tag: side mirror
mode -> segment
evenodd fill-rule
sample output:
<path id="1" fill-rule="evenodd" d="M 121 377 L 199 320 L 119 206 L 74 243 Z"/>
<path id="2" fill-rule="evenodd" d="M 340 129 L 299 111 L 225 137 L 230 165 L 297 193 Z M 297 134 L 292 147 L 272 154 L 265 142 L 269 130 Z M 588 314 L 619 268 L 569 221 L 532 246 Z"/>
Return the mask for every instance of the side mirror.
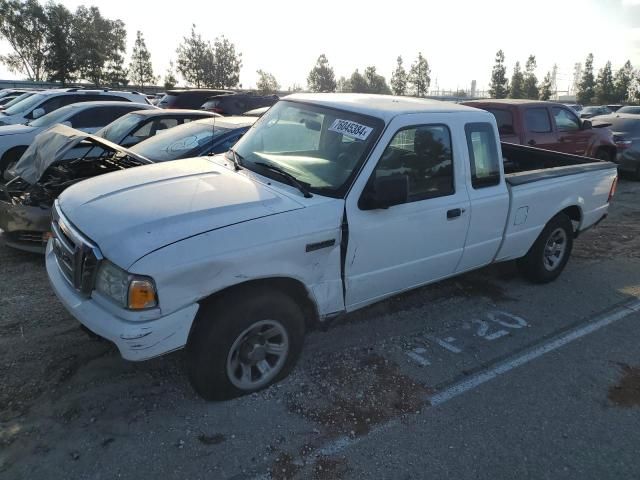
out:
<path id="1" fill-rule="evenodd" d="M 45 110 L 42 108 L 36 108 L 32 113 L 32 118 L 35 119 L 42 117 L 45 113 Z"/>
<path id="2" fill-rule="evenodd" d="M 408 199 L 409 185 L 408 175 L 393 175 L 376 178 L 372 185 L 366 189 L 360 201 L 360 208 L 364 210 L 385 209 L 395 205 L 406 203 Z"/>
<path id="3" fill-rule="evenodd" d="M 583 130 L 587 130 L 592 128 L 592 123 L 590 120 L 586 120 L 586 119 L 582 121 L 581 128 Z"/>

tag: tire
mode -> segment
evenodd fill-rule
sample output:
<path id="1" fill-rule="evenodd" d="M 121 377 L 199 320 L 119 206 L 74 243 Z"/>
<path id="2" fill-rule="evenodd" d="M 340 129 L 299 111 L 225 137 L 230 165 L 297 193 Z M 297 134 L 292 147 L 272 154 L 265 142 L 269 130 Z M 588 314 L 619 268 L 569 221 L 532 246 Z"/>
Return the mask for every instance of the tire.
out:
<path id="1" fill-rule="evenodd" d="M 535 283 L 547 283 L 556 279 L 561 273 L 567 264 L 572 250 L 574 234 L 572 222 L 567 215 L 560 213 L 549 221 L 526 255 L 518 260 L 517 264 L 520 271 L 527 279 Z"/>
<path id="2" fill-rule="evenodd" d="M 28 147 L 21 146 L 23 147 L 15 147 L 7 151 L 2 157 L 0 161 L 0 178 L 2 178 L 5 171 L 12 165 L 18 162 L 18 161 L 24 153 Z"/>
<path id="3" fill-rule="evenodd" d="M 294 366 L 302 349 L 305 331 L 304 312 L 292 298 L 277 290 L 268 288 L 244 288 L 202 305 L 195 320 L 186 348 L 188 378 L 195 391 L 206 400 L 226 400 L 258 391 L 286 377 Z M 269 348 L 276 349 L 281 353 L 268 352 Z"/>
<path id="4" fill-rule="evenodd" d="M 601 148 L 597 150 L 595 158 L 600 160 L 607 161 L 612 161 L 611 154 L 606 150 Z"/>

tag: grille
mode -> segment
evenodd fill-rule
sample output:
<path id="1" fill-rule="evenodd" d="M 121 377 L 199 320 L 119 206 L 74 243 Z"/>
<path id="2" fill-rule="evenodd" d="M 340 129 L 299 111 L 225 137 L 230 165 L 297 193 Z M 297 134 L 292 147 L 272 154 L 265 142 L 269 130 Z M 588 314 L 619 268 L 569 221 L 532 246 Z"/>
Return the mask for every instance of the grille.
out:
<path id="1" fill-rule="evenodd" d="M 93 244 L 71 225 L 62 213 L 56 200 L 52 212 L 53 249 L 61 272 L 64 277 L 77 291 L 86 296 L 90 295 L 93 288 L 98 266 L 102 257 L 97 247 Z"/>

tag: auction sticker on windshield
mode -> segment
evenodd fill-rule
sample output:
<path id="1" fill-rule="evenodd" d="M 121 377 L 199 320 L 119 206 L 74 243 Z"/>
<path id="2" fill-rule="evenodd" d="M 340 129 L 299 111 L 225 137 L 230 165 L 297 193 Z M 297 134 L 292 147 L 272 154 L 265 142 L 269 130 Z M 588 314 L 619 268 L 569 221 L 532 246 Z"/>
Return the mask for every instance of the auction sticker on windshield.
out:
<path id="1" fill-rule="evenodd" d="M 352 121 L 340 119 L 336 119 L 328 130 L 345 135 L 354 138 L 362 140 L 366 140 L 369 135 L 373 129 L 372 128 Z"/>

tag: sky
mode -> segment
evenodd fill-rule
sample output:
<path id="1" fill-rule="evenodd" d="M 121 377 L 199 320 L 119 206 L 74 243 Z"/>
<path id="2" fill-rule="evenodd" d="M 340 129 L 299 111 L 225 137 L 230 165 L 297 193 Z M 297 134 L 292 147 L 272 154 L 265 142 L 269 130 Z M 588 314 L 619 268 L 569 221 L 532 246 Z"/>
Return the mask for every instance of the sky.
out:
<path id="1" fill-rule="evenodd" d="M 165 7 L 161 2 L 146 0 L 56 0 L 73 10 L 80 5 L 96 5 L 105 17 L 122 19 L 128 28 L 128 54 L 130 54 L 137 30 L 141 30 L 151 53 L 155 73 L 163 76 L 170 62 L 176 58 L 175 50 L 193 23 L 205 39 L 212 41 L 221 34 L 231 40 L 242 55 L 241 83 L 244 88 L 255 87 L 258 68 L 273 73 L 283 89 L 296 85 L 305 88 L 307 75 L 320 54 L 325 53 L 338 76 L 349 77 L 357 67 L 361 72 L 371 64 L 389 81 L 398 56 L 402 55 L 407 69 L 421 51 L 431 66 L 432 88 L 438 86 L 442 89 L 469 88 L 472 80 L 476 80 L 480 90 L 487 89 L 497 49 L 504 50 L 509 77 L 516 60 L 524 66 L 529 54 L 536 55 L 539 80 L 557 63 L 559 68 L 557 89 L 566 90 L 571 82 L 575 62 L 583 62 L 589 51 L 594 54 L 596 71 L 609 59 L 617 69 L 628 59 L 640 68 L 640 0 L 453 0 L 433 2 L 363 2 L 290 0 L 246 1 L 242 3 L 186 0 Z M 0 79 L 23 78 L 0 65 Z M 10 47 L 0 39 L 0 53 L 7 53 Z"/>

